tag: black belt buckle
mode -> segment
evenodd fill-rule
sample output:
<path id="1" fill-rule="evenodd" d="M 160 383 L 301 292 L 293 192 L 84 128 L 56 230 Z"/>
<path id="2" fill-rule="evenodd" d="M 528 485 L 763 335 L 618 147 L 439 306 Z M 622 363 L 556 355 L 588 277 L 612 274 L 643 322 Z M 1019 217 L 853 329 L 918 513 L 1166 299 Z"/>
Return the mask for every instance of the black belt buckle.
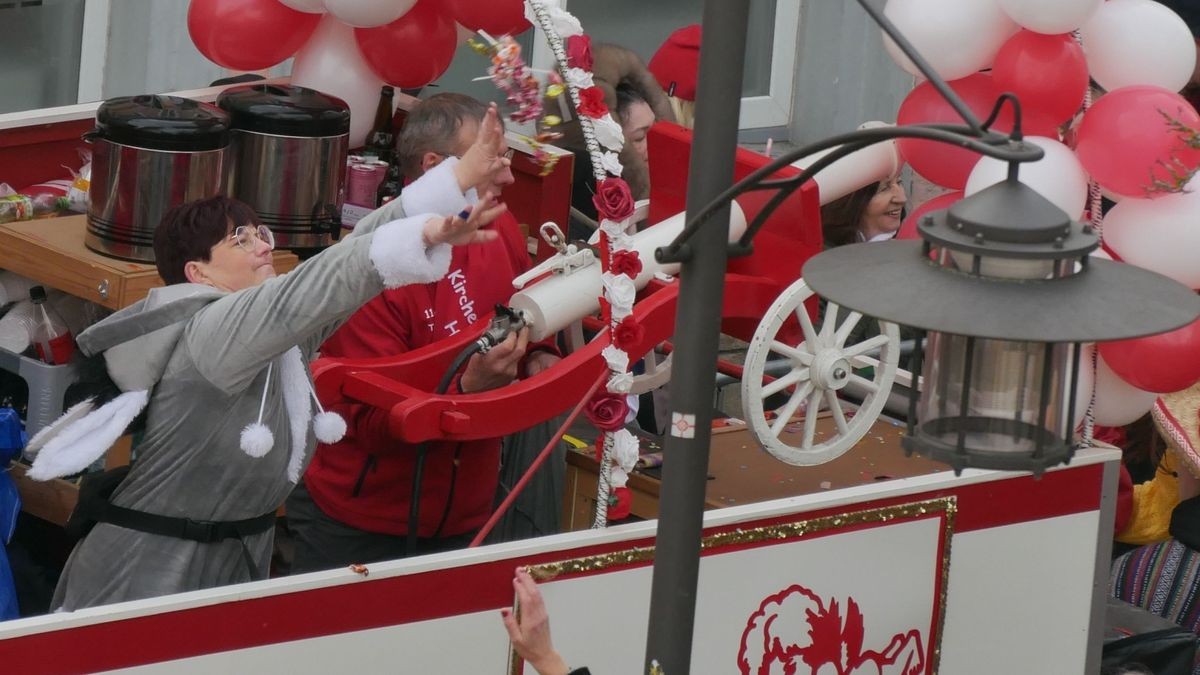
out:
<path id="1" fill-rule="evenodd" d="M 183 538 L 205 543 L 211 543 L 218 540 L 217 523 L 213 521 L 200 521 L 184 518 Z"/>

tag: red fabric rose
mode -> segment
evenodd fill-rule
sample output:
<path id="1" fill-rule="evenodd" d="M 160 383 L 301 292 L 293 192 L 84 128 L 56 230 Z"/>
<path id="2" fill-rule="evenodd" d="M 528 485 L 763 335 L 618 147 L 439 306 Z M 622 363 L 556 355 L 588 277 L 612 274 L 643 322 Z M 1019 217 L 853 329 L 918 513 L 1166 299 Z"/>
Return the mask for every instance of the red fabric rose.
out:
<path id="1" fill-rule="evenodd" d="M 626 417 L 628 413 L 628 404 L 624 394 L 616 394 L 608 392 L 602 392 L 594 397 L 585 407 L 585 414 L 594 426 L 603 431 L 615 431 L 624 427 Z"/>
<path id="2" fill-rule="evenodd" d="M 598 86 L 592 86 L 579 90 L 579 97 L 578 112 L 589 117 L 597 119 L 605 116 L 609 112 L 604 99 L 604 93 Z"/>
<path id="3" fill-rule="evenodd" d="M 608 178 L 598 182 L 596 192 L 592 200 L 600 217 L 613 221 L 621 221 L 630 216 L 634 211 L 634 201 L 628 184 L 620 178 Z"/>
<path id="4" fill-rule="evenodd" d="M 628 517 L 631 513 L 632 499 L 632 490 L 625 486 L 614 488 L 610 494 L 609 499 L 609 506 L 607 514 L 608 520 L 612 521 L 621 520 Z"/>
<path id="5" fill-rule="evenodd" d="M 594 61 L 591 46 L 590 37 L 586 35 L 574 35 L 567 38 L 565 48 L 568 67 L 573 67 L 580 68 L 589 72 L 593 70 Z"/>
<path id="6" fill-rule="evenodd" d="M 643 269 L 639 253 L 635 250 L 622 250 L 614 253 L 612 259 L 609 270 L 614 275 L 624 274 L 628 276 L 632 279 L 636 279 Z"/>
<path id="7" fill-rule="evenodd" d="M 627 352 L 640 343 L 645 335 L 645 328 L 631 315 L 625 317 L 614 327 L 613 334 L 613 340 L 617 347 Z"/>

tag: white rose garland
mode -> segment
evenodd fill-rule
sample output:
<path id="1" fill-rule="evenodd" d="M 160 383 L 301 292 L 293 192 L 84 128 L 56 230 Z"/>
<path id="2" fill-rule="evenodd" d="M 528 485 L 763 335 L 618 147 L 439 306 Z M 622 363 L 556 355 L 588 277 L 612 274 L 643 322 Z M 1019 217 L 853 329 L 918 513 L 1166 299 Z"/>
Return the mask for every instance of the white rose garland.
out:
<path id="1" fill-rule="evenodd" d="M 575 17 L 558 6 L 556 0 L 526 0 L 525 16 L 528 20 L 541 28 L 557 61 L 558 69 L 575 110 L 580 110 L 580 91 L 595 86 L 594 76 L 589 71 L 568 63 L 565 46 L 566 38 L 583 35 L 582 25 Z M 631 315 L 636 295 L 635 280 L 626 274 L 610 273 L 614 255 L 630 250 L 632 241 L 628 233 L 635 228 L 628 220 L 617 222 L 607 219 L 601 213 L 602 249 L 607 243 L 607 255 L 603 267 L 604 294 L 610 308 L 610 341 L 614 336 L 617 323 Z M 612 181 L 623 183 L 620 177 L 623 171 L 618 154 L 625 142 L 621 125 L 607 112 L 596 119 L 584 113 L 578 116 L 599 192 L 601 182 Z M 604 434 L 596 515 L 593 527 L 605 527 L 611 488 L 625 486 L 628 472 L 634 468 L 639 454 L 638 438 L 624 429 Z M 611 341 L 602 353 L 610 372 L 606 389 L 611 393 L 629 395 L 634 379 L 630 369 L 630 355 Z M 631 413 L 636 407 L 636 397 L 626 396 L 632 400 Z"/>

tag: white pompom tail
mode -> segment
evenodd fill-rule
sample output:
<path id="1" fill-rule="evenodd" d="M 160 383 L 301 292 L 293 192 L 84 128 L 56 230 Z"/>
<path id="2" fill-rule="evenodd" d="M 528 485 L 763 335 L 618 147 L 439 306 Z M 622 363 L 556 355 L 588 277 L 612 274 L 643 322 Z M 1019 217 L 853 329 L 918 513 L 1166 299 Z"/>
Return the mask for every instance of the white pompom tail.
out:
<path id="1" fill-rule="evenodd" d="M 273 434 L 267 426 L 259 422 L 254 422 L 246 426 L 242 431 L 240 437 L 240 447 L 247 455 L 257 458 L 265 456 L 272 448 L 274 444 Z"/>
<path id="2" fill-rule="evenodd" d="M 347 430 L 347 425 L 344 419 L 337 413 L 326 411 L 316 415 L 313 420 L 314 434 L 320 442 L 327 444 L 334 444 L 340 442 L 344 437 Z"/>

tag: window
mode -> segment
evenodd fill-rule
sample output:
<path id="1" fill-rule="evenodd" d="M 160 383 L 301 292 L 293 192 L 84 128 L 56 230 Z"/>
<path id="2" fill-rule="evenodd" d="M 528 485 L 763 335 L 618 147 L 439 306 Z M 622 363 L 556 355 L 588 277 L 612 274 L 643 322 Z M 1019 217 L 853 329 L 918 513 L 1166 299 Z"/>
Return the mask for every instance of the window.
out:
<path id="1" fill-rule="evenodd" d="M 800 11 L 800 0 L 751 0 L 740 121 L 742 130 L 788 125 L 791 117 L 793 76 Z M 570 0 L 564 4 L 579 20 L 594 43 L 607 42 L 621 45 L 637 53 L 647 62 L 675 29 L 701 21 L 702 4 L 693 0 L 610 0 L 599 2 L 587 0 Z M 552 60 L 541 34 L 534 42 L 534 63 L 544 69 Z"/>

